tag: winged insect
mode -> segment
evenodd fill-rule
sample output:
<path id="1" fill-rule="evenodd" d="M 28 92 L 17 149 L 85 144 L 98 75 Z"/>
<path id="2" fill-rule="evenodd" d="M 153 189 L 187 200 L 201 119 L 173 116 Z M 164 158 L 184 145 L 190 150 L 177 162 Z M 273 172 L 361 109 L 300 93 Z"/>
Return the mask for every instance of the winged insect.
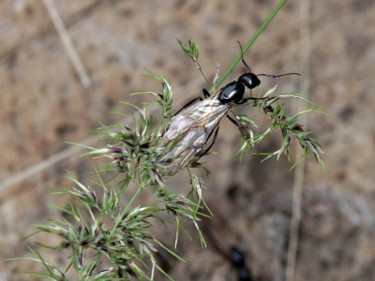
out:
<path id="1" fill-rule="evenodd" d="M 180 109 L 172 119 L 167 130 L 159 144 L 160 153 L 158 161 L 170 163 L 169 170 L 173 173 L 183 168 L 196 156 L 195 162 L 210 150 L 215 142 L 221 124 L 225 117 L 237 126 L 245 139 L 249 139 L 249 134 L 236 119 L 228 115 L 234 105 L 238 104 L 242 104 L 250 100 L 263 99 L 252 97 L 243 97 L 247 88 L 251 90 L 260 85 L 262 83 L 257 76 L 264 76 L 274 78 L 289 75 L 300 75 L 297 73 L 288 73 L 279 75 L 263 74 L 255 74 L 251 72 L 250 68 L 242 57 L 242 61 L 249 71 L 241 75 L 238 79 L 227 84 L 212 95 L 205 89 L 203 89 L 204 98 L 200 97 L 193 100 Z M 211 138 L 211 142 L 203 152 L 202 151 Z M 242 54 L 242 48 L 240 44 L 241 50 Z"/>

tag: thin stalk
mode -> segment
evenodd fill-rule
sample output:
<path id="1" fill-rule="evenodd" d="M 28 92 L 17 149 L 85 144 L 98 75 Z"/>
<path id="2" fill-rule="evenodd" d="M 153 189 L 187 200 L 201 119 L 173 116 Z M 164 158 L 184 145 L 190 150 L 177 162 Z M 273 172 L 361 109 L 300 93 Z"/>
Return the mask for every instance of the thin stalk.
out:
<path id="1" fill-rule="evenodd" d="M 255 41 L 268 25 L 274 17 L 285 4 L 286 4 L 287 0 L 282 0 L 275 8 L 261 26 L 250 39 L 246 44 L 243 49 L 243 54 L 245 54 Z M 219 87 L 228 76 L 241 59 L 242 58 L 242 54 L 240 53 L 234 60 L 227 70 L 225 72 L 217 81 L 209 91 L 212 95 L 212 93 L 216 92 Z"/>

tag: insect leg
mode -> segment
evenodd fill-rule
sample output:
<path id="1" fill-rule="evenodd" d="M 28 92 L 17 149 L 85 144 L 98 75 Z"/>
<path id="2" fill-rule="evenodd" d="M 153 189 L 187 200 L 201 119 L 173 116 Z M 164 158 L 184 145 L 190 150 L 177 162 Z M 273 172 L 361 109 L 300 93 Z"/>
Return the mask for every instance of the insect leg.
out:
<path id="1" fill-rule="evenodd" d="M 203 88 L 203 91 L 202 89 L 204 97 L 206 98 L 210 97 L 210 94 L 207 89 Z"/>
<path id="2" fill-rule="evenodd" d="M 179 113 L 184 109 L 186 108 L 197 101 L 201 101 L 204 100 L 200 97 L 196 98 L 192 100 L 186 104 L 173 115 L 175 116 Z"/>
<path id="3" fill-rule="evenodd" d="M 250 100 L 258 101 L 259 100 L 264 100 L 267 98 L 259 97 L 246 97 L 248 98 L 244 98 L 240 101 L 236 103 L 239 104 L 243 104 Z"/>
<path id="4" fill-rule="evenodd" d="M 243 136 L 245 140 L 248 140 L 250 137 L 249 133 L 245 130 L 244 126 L 243 126 L 235 119 L 228 115 L 227 116 L 227 117 L 233 124 L 237 126 L 240 132 Z"/>
<path id="5" fill-rule="evenodd" d="M 211 144 L 208 147 L 208 148 L 203 151 L 198 157 L 195 161 L 196 162 L 202 157 L 207 154 L 214 144 L 216 140 L 218 134 L 219 128 L 219 126 L 215 131 Z M 211 137 L 209 136 L 207 139 L 208 139 Z"/>
<path id="6" fill-rule="evenodd" d="M 185 105 L 179 110 L 173 115 L 175 115 L 179 114 L 178 113 L 192 104 L 197 101 L 201 101 L 204 100 L 200 97 L 196 98 L 192 100 Z M 203 94 L 205 98 L 207 98 L 211 96 L 209 92 L 204 87 L 203 90 Z"/>

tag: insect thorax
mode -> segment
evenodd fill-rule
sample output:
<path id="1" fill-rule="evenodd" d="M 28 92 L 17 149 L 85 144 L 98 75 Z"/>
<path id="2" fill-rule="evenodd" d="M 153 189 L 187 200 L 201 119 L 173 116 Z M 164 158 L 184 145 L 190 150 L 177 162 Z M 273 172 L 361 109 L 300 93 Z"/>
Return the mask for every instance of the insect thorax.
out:
<path id="1" fill-rule="evenodd" d="M 221 91 L 218 98 L 221 103 L 224 104 L 233 102 L 234 103 L 238 103 L 243 98 L 245 91 L 245 87 L 243 84 L 236 81 L 233 81 L 224 87 Z"/>

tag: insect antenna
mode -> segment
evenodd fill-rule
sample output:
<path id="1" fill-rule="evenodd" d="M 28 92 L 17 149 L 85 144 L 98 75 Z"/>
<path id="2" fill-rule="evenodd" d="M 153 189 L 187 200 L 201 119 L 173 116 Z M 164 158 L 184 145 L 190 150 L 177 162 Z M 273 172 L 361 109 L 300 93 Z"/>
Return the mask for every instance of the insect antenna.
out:
<path id="1" fill-rule="evenodd" d="M 241 53 L 241 58 L 243 63 L 249 71 L 251 74 L 251 70 L 249 66 L 244 59 L 243 53 L 243 49 L 241 44 L 240 41 L 237 40 L 238 43 L 240 47 Z"/>
<path id="2" fill-rule="evenodd" d="M 301 74 L 293 72 L 291 73 L 286 73 L 278 75 L 268 74 L 258 74 L 255 76 L 263 76 L 271 78 L 275 78 L 289 75 L 296 75 L 301 76 Z"/>
<path id="3" fill-rule="evenodd" d="M 293 72 L 291 73 L 286 73 L 278 75 L 270 74 L 256 74 L 256 76 L 263 76 L 271 78 L 275 78 L 290 75 L 296 75 L 301 76 L 301 74 Z M 238 43 L 240 47 L 241 53 L 241 58 L 243 63 L 249 71 L 251 73 L 252 73 L 250 68 L 249 66 L 244 59 L 243 49 L 241 43 L 237 40 Z"/>

